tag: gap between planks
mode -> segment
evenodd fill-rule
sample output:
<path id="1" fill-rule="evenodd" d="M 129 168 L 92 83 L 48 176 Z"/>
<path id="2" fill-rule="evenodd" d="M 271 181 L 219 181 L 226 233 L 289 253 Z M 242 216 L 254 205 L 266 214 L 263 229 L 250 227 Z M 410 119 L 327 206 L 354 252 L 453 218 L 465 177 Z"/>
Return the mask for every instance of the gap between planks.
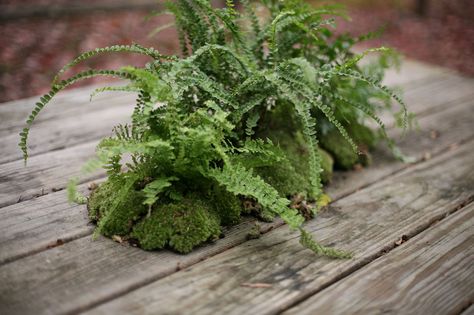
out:
<path id="1" fill-rule="evenodd" d="M 205 263 L 195 265 L 161 279 L 90 310 L 87 314 L 152 314 L 158 311 L 169 314 L 184 310 L 193 314 L 211 314 L 216 312 L 228 314 L 273 314 L 283 311 L 301 299 L 312 295 L 350 273 L 366 265 L 394 247 L 397 240 L 401 235 L 413 236 L 428 228 L 438 221 L 459 210 L 462 205 L 472 201 L 473 193 L 470 188 L 474 185 L 473 162 L 470 155 L 474 148 L 474 141 L 462 149 L 418 166 L 384 182 L 335 203 L 335 209 L 321 216 L 319 222 L 311 221 L 305 226 L 325 244 L 329 242 L 345 249 L 355 249 L 355 258 L 351 260 L 332 260 L 325 258 L 315 259 L 313 253 L 299 247 L 296 235 L 280 228 L 265 235 L 259 240 L 251 241 L 208 259 Z M 241 283 L 271 283 L 271 288 L 242 288 Z"/>
<path id="2" fill-rule="evenodd" d="M 461 315 L 474 315 L 474 300 L 472 301 L 471 302 L 471 303 L 466 309 L 462 311 Z"/>
<path id="3" fill-rule="evenodd" d="M 434 224 L 422 232 L 412 236 L 401 245 L 347 276 L 337 281 L 284 312 L 285 315 L 296 314 L 361 314 L 384 313 L 411 314 L 459 314 L 474 301 L 474 266 L 472 262 L 474 258 L 474 203 L 471 202 L 457 210 L 449 216 Z"/>
<path id="4" fill-rule="evenodd" d="M 279 307 L 277 302 L 294 295 L 278 294 L 274 300 L 272 292 L 256 303 L 245 305 L 246 298 L 239 299 L 240 295 L 230 294 L 226 285 L 230 280 L 233 288 L 240 291 L 239 282 L 267 282 L 271 279 L 292 281 L 291 277 L 307 267 L 312 263 L 320 265 L 309 268 L 307 273 L 327 279 L 328 275 L 318 273 L 321 267 L 328 272 L 341 273 L 341 264 L 357 265 L 374 257 L 383 249 L 388 249 L 401 233 L 406 234 L 424 227 L 453 211 L 471 196 L 465 189 L 468 184 L 464 176 L 472 172 L 473 162 L 469 155 L 474 147 L 474 141 L 457 149 L 414 167 L 349 197 L 337 201 L 328 212 L 322 213 L 320 219 L 308 222 L 307 229 L 317 234 L 323 243 L 327 245 L 329 239 L 344 247 L 357 248 L 356 256 L 359 261 L 335 261 L 324 258 L 315 259 L 314 254 L 299 245 L 295 234 L 285 229 L 277 229 L 265 235 L 260 239 L 232 248 L 201 263 L 163 278 L 167 273 L 177 271 L 176 263 L 185 259 L 195 260 L 181 264 L 195 263 L 202 259 L 199 255 L 206 248 L 201 248 L 185 257 L 167 252 L 147 253 L 134 248 L 124 247 L 106 240 L 94 242 L 84 238 L 4 266 L 0 270 L 0 275 L 5 287 L 0 296 L 5 307 L 11 314 L 52 311 L 48 308 L 53 304 L 57 313 L 73 313 L 85 310 L 119 296 L 123 297 L 92 310 L 92 314 L 113 312 L 140 313 L 145 310 L 136 305 L 143 295 L 151 313 L 157 312 L 156 305 L 163 311 L 173 311 L 173 305 L 179 305 L 193 313 L 199 314 L 199 305 L 205 301 L 205 294 L 219 295 L 220 308 L 233 306 L 237 309 L 225 309 L 239 314 L 257 310 L 238 309 L 246 306 L 259 307 L 262 302 Z M 301 289 L 310 284 L 308 280 L 301 283 L 290 283 L 290 288 Z M 415 212 L 406 208 L 409 202 L 414 202 Z M 367 219 L 376 220 L 372 225 L 367 226 Z M 275 271 L 268 267 L 278 262 Z M 247 291 L 248 299 L 256 291 Z M 131 292 L 129 291 L 151 282 L 150 284 Z M 185 296 L 168 296 L 179 292 Z M 298 267 L 301 259 L 307 262 Z M 209 250 L 215 250 L 216 246 L 208 246 Z M 265 313 L 265 308 L 261 309 L 256 313 Z M 360 216 L 354 216 L 357 208 Z M 293 265 L 302 269 L 293 270 Z M 394 195 L 402 197 L 398 198 L 389 197 Z M 155 301 L 161 298 L 167 301 Z M 326 236 L 320 237 L 324 231 Z"/>
<path id="5" fill-rule="evenodd" d="M 59 240 L 60 245 L 92 233 L 93 225 L 87 225 L 88 220 L 85 206 L 78 205 L 74 206 L 68 205 L 65 195 L 62 191 L 0 209 L 0 229 L 4 234 L 0 239 L 0 264 L 10 262 L 39 252 L 53 246 Z M 420 163 L 428 153 L 434 156 L 450 148 L 457 141 L 456 145 L 460 145 L 459 141 L 466 141 L 474 136 L 469 115 L 472 106 L 468 103 L 439 113 L 420 119 L 420 125 L 426 130 L 424 134 L 418 134 L 405 138 L 400 146 L 409 154 L 415 155 Z M 342 198 L 352 193 L 393 175 L 410 166 L 402 163 L 395 163 L 389 152 L 382 151 L 375 152 L 374 162 L 372 166 L 361 171 L 355 172 L 336 172 L 333 183 L 325 190 L 336 200 Z M 439 138 L 432 139 L 429 132 L 434 128 L 438 128 Z M 281 225 L 281 220 L 265 225 L 267 229 L 274 228 Z M 87 184 L 80 186 L 80 190 L 87 191 Z M 244 226 L 251 229 L 251 222 L 245 222 Z M 241 235 L 241 242 L 245 241 L 245 236 Z"/>

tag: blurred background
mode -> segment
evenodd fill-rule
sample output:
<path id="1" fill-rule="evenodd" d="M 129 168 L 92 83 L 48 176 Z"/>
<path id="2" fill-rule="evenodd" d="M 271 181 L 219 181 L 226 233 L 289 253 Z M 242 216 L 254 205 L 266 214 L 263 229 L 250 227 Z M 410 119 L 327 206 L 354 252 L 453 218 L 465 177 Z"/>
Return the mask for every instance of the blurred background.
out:
<path id="1" fill-rule="evenodd" d="M 158 26 L 173 22 L 169 16 L 150 17 L 150 13 L 161 8 L 156 0 L 0 0 L 0 102 L 23 98 L 47 92 L 54 74 L 65 64 L 81 52 L 95 48 L 117 44 L 129 44 L 134 42 L 147 46 L 153 46 L 163 53 L 173 54 L 178 48 L 174 30 L 170 28 L 153 36 L 148 35 Z M 474 0 L 347 0 L 319 1 L 315 0 L 310 2 L 316 5 L 324 3 L 339 3 L 347 5 L 352 21 L 340 21 L 338 27 L 340 31 L 358 35 L 377 30 L 382 26 L 385 31 L 381 37 L 370 41 L 365 45 L 374 46 L 384 45 L 396 48 L 407 57 L 453 69 L 469 76 L 474 76 Z M 114 54 L 106 57 L 95 58 L 81 66 L 82 70 L 89 67 L 116 68 L 127 64 L 138 65 L 143 64 L 147 59 L 128 54 Z M 84 84 L 90 84 L 95 81 L 89 81 Z"/>

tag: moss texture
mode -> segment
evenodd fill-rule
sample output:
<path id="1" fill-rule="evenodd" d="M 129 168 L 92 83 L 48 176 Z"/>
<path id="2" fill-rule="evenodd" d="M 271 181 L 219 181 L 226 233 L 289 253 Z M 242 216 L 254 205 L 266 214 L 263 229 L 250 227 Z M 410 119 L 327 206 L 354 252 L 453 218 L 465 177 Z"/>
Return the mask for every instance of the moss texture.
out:
<path id="1" fill-rule="evenodd" d="M 287 160 L 268 167 L 261 167 L 257 169 L 257 173 L 276 189 L 283 196 L 290 196 L 299 193 L 306 194 L 310 189 L 310 181 L 307 175 L 308 165 L 309 150 L 299 132 L 295 132 L 292 136 L 282 132 L 277 134 L 276 131 L 271 140 L 279 144 L 287 157 Z M 323 170 L 321 176 L 323 183 L 327 183 L 332 179 L 333 169 L 333 159 L 325 150 L 318 148 L 319 153 L 321 157 L 321 165 Z"/>
<path id="2" fill-rule="evenodd" d="M 195 247 L 209 240 L 217 239 L 221 232 L 220 225 L 220 221 L 212 206 L 195 197 L 188 197 L 178 203 L 172 203 L 160 205 L 153 209 L 151 215 L 144 218 L 134 226 L 131 236 L 139 241 L 140 246 L 146 250 L 161 249 L 165 247 L 169 247 L 181 253 L 188 253 Z"/>
<path id="3" fill-rule="evenodd" d="M 227 226 L 234 225 L 240 222 L 241 214 L 243 209 L 242 204 L 239 198 L 233 194 L 228 192 L 220 186 L 218 186 L 213 189 L 212 194 L 210 197 L 213 206 L 220 220 L 221 225 Z"/>
<path id="4" fill-rule="evenodd" d="M 121 195 L 120 192 L 123 189 L 124 181 L 106 181 L 93 191 L 89 199 L 88 207 L 89 209 L 89 216 L 92 221 L 98 222 L 98 228 L 100 233 L 106 236 L 121 235 L 126 235 L 130 232 L 134 222 L 142 216 L 147 210 L 143 203 L 142 193 L 132 190 L 128 190 Z"/>
<path id="5" fill-rule="evenodd" d="M 336 129 L 332 129 L 320 139 L 320 145 L 334 157 L 334 164 L 336 168 L 344 170 L 351 170 L 356 164 L 369 165 L 371 161 L 369 150 L 374 148 L 377 142 L 378 138 L 374 132 L 369 128 L 357 123 L 355 123 L 345 126 L 349 134 L 354 140 L 363 154 L 355 153 L 350 145 Z"/>

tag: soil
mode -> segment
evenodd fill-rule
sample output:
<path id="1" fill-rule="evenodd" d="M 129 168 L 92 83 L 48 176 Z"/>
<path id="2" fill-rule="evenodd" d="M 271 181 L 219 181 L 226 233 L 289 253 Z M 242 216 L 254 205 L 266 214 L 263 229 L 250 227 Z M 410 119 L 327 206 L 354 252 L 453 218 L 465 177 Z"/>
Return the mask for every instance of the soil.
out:
<path id="1" fill-rule="evenodd" d="M 98 47 L 116 44 L 128 44 L 136 42 L 146 46 L 153 46 L 163 53 L 170 54 L 176 51 L 177 46 L 175 30 L 169 29 L 153 37 L 147 36 L 157 25 L 171 22 L 171 18 L 166 16 L 145 20 L 146 12 L 126 12 L 97 13 L 64 18 L 41 18 L 0 21 L 0 31 L 3 36 L 0 46 L 0 102 L 18 99 L 45 93 L 49 90 L 51 79 L 61 67 L 81 52 Z M 373 7 L 369 8 L 353 7 L 350 11 L 353 21 L 340 23 L 341 29 L 358 35 L 385 25 L 385 34 L 379 39 L 370 41 L 369 46 L 383 45 L 395 47 L 408 57 L 454 69 L 470 76 L 474 75 L 474 23 L 468 11 L 460 9 L 456 11 L 441 9 L 442 14 L 434 13 L 421 17 L 410 11 L 385 7 Z M 134 55 L 115 54 L 111 56 L 95 58 L 75 70 L 83 70 L 90 67 L 107 68 L 116 68 L 122 65 L 140 65 L 146 62 L 146 58 Z M 5 0 L 6 5 L 24 4 L 31 0 Z M 49 3 L 53 0 L 41 0 L 41 3 Z M 95 83 L 93 79 L 81 85 Z"/>

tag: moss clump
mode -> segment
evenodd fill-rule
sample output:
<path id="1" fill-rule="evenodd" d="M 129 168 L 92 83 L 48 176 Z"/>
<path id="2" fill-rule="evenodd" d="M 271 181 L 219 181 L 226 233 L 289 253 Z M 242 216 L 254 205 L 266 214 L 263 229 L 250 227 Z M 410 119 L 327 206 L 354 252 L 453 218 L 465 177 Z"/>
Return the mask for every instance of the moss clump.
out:
<path id="1" fill-rule="evenodd" d="M 277 143 L 286 155 L 287 159 L 275 164 L 271 166 L 261 167 L 256 169 L 257 173 L 266 181 L 271 185 L 284 197 L 291 196 L 298 193 L 302 193 L 306 194 L 311 188 L 310 180 L 308 176 L 308 165 L 309 149 L 303 140 L 301 133 L 297 132 L 292 135 L 287 133 L 279 133 L 277 137 L 273 137 L 273 141 Z M 318 148 L 319 153 L 321 157 L 321 166 L 323 170 L 321 174 L 322 182 L 326 183 L 331 180 L 333 171 L 333 159 L 325 150 Z"/>
<path id="2" fill-rule="evenodd" d="M 323 183 L 328 183 L 332 180 L 333 172 L 334 161 L 331 155 L 326 151 L 321 148 L 319 148 L 319 152 L 321 156 L 321 166 L 322 168 L 321 179 Z"/>
<path id="3" fill-rule="evenodd" d="M 142 193 L 133 189 L 129 189 L 123 190 L 127 184 L 125 178 L 113 181 L 109 180 L 105 182 L 95 189 L 89 198 L 88 206 L 89 210 L 89 216 L 92 221 L 98 222 L 98 228 L 100 233 L 107 236 L 118 235 L 127 235 L 130 231 L 133 225 L 134 221 L 138 220 L 140 216 L 144 214 L 147 210 L 143 203 Z"/>
<path id="4" fill-rule="evenodd" d="M 377 144 L 379 138 L 373 130 L 368 127 L 363 125 L 359 123 L 355 123 L 345 126 L 348 132 L 354 140 L 362 149 L 369 150 L 373 150 Z"/>
<path id="5" fill-rule="evenodd" d="M 240 222 L 241 215 L 242 209 L 242 203 L 238 197 L 219 186 L 217 186 L 212 190 L 211 200 L 217 214 L 220 219 L 221 225 L 227 226 L 234 225 Z"/>
<path id="6" fill-rule="evenodd" d="M 193 196 L 189 196 L 179 202 L 160 205 L 154 208 L 150 216 L 144 218 L 134 226 L 131 236 L 139 241 L 140 246 L 146 250 L 162 249 L 167 246 L 181 253 L 188 253 L 196 246 L 204 242 L 218 238 L 221 232 L 220 225 L 220 221 L 212 206 Z"/>
<path id="7" fill-rule="evenodd" d="M 339 169 L 348 170 L 353 168 L 357 163 L 366 166 L 370 164 L 371 158 L 368 151 L 374 148 L 378 139 L 375 133 L 369 128 L 358 123 L 355 123 L 345 126 L 351 136 L 363 154 L 359 154 L 353 150 L 349 143 L 343 137 L 338 130 L 334 129 L 330 130 L 327 134 L 320 138 L 320 145 L 334 157 L 335 167 Z"/>

